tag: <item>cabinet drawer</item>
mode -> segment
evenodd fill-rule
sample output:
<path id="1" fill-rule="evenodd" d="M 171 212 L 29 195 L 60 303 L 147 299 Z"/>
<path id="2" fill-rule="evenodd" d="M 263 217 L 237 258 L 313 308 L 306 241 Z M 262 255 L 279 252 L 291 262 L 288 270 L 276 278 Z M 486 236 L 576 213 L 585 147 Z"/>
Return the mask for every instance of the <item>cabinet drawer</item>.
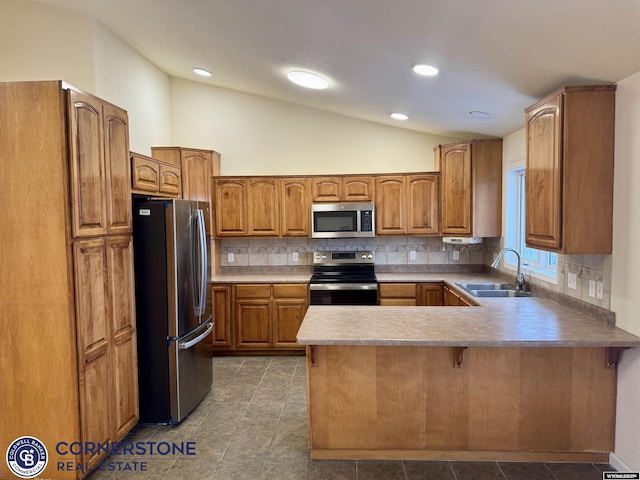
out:
<path id="1" fill-rule="evenodd" d="M 308 295 L 307 284 L 273 284 L 273 296 L 277 298 L 291 297 L 298 298 L 306 298 Z"/>
<path id="2" fill-rule="evenodd" d="M 379 297 L 416 297 L 416 283 L 390 283 L 388 284 L 379 284 Z"/>
<path id="3" fill-rule="evenodd" d="M 235 286 L 236 290 L 236 298 L 270 298 L 271 294 L 271 284 L 239 284 Z"/>

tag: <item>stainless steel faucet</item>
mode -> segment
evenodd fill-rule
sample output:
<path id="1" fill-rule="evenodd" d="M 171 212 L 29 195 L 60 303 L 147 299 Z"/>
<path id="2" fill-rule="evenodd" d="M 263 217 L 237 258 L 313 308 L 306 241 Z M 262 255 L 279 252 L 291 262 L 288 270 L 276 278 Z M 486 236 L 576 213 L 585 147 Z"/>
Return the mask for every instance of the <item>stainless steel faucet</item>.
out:
<path id="1" fill-rule="evenodd" d="M 505 253 L 509 251 L 513 252 L 517 257 L 517 272 L 516 276 L 515 285 L 516 290 L 522 290 L 525 283 L 524 275 L 521 270 L 521 257 L 518 251 L 512 248 L 504 248 L 498 255 L 497 257 L 491 265 L 492 268 L 498 268 L 500 260 Z"/>

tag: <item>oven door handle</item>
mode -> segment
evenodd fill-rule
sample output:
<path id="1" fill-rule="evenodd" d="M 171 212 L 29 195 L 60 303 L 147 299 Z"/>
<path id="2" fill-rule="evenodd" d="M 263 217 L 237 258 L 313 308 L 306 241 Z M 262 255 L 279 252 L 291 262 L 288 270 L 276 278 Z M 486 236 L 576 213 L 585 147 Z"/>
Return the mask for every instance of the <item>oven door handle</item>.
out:
<path id="1" fill-rule="evenodd" d="M 377 290 L 378 286 L 377 283 L 347 283 L 315 284 L 311 283 L 310 286 L 310 290 L 326 291 L 331 290 Z"/>

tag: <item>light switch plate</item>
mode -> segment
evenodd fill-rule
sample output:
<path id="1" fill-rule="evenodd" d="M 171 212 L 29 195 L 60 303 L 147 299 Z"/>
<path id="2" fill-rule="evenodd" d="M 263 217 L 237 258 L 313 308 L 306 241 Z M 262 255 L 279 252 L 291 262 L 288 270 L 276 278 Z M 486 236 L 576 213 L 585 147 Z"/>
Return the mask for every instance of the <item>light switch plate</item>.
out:
<path id="1" fill-rule="evenodd" d="M 235 261 L 234 258 L 234 254 L 233 252 L 229 252 L 228 255 L 228 261 L 229 263 L 233 263 Z"/>
<path id="2" fill-rule="evenodd" d="M 568 288 L 575 289 L 577 288 L 577 275 L 574 273 L 568 273 L 567 276 L 567 282 Z"/>
<path id="3" fill-rule="evenodd" d="M 596 284 L 596 297 L 599 299 L 603 299 L 603 282 L 598 281 Z"/>
<path id="4" fill-rule="evenodd" d="M 297 262 L 299 261 L 299 256 L 298 252 L 293 252 L 292 255 L 292 261 Z"/>
<path id="5" fill-rule="evenodd" d="M 596 296 L 596 282 L 593 280 L 589 280 L 589 297 L 595 298 Z"/>
<path id="6" fill-rule="evenodd" d="M 457 250 L 453 250 L 452 255 L 453 260 L 459 260 L 460 258 L 460 252 Z"/>
<path id="7" fill-rule="evenodd" d="M 411 249 L 409 256 L 410 260 L 416 260 L 417 254 L 416 256 L 416 251 L 412 250 Z"/>

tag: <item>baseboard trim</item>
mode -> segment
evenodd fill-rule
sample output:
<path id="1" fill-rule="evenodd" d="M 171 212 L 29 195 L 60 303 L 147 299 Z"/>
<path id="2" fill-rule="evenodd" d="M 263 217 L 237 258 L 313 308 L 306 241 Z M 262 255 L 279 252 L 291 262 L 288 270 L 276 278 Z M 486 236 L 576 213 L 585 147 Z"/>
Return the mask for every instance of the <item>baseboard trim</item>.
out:
<path id="1" fill-rule="evenodd" d="M 630 472 L 633 470 L 623 462 L 616 454 L 612 452 L 609 456 L 609 462 L 617 471 L 622 472 Z"/>

